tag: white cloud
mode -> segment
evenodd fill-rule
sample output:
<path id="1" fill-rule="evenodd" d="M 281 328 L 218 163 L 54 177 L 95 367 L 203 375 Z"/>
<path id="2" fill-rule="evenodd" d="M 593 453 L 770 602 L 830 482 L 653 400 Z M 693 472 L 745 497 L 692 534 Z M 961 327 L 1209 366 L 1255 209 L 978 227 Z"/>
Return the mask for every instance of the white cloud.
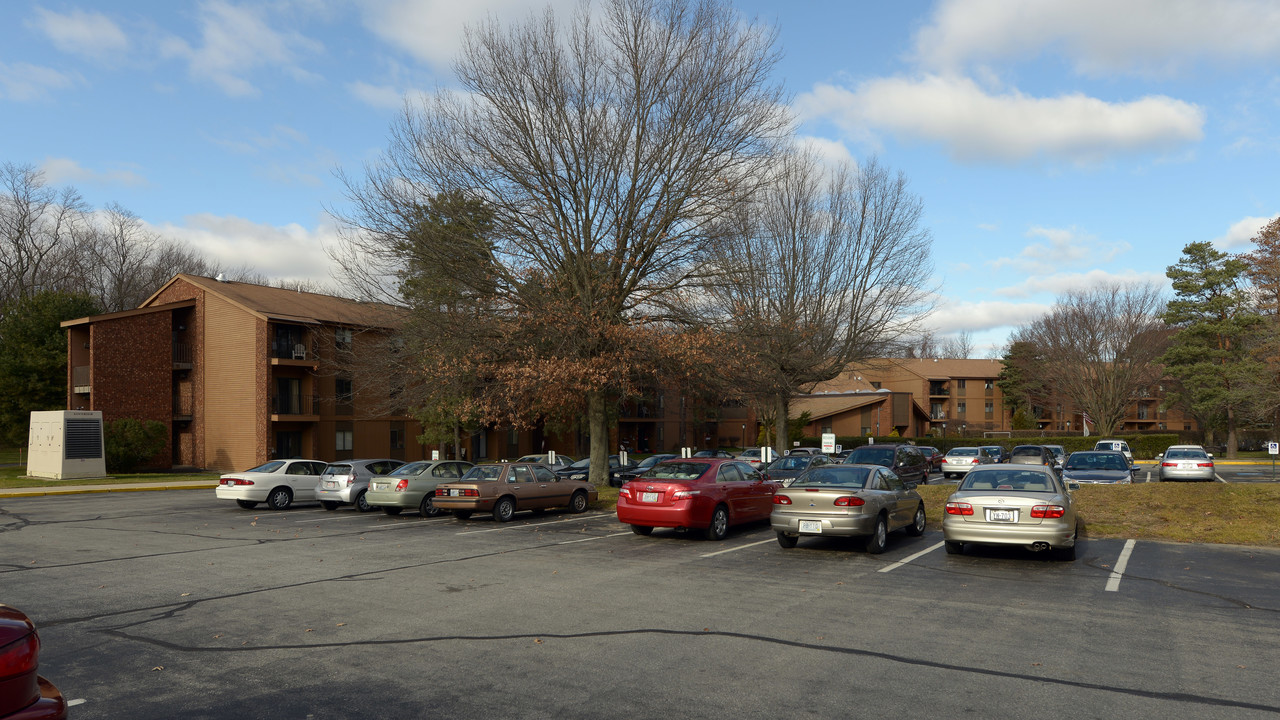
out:
<path id="1" fill-rule="evenodd" d="M 1055 273 L 1068 267 L 1086 264 L 1108 263 L 1132 248 L 1128 242 L 1101 242 L 1096 236 L 1081 232 L 1074 227 L 1068 229 L 1039 227 L 1035 226 L 1026 231 L 1026 237 L 1045 241 L 1026 245 L 1017 257 L 1009 258 L 999 258 L 988 262 L 992 268 L 998 270 L 1004 267 L 1011 267 L 1027 274 L 1044 275 Z"/>
<path id="2" fill-rule="evenodd" d="M 182 225 L 167 223 L 151 227 L 161 235 L 186 244 L 192 249 L 226 268 L 247 267 L 250 271 L 278 279 L 326 282 L 331 278 L 331 264 L 324 248 L 337 242 L 337 229 L 327 225 L 308 228 L 296 223 L 280 226 L 258 223 L 238 217 L 198 214 L 185 217 Z"/>
<path id="3" fill-rule="evenodd" d="M 371 0 L 364 4 L 364 24 L 372 32 L 415 57 L 438 68 L 447 68 L 462 46 L 464 27 L 474 24 L 490 16 L 500 18 L 505 22 L 522 19 L 542 10 L 542 5 L 524 0 L 472 0 L 468 2 L 453 0 Z M 549 4 L 561 15 L 578 7 L 578 0 L 551 0 Z"/>
<path id="4" fill-rule="evenodd" d="M 1022 303 L 1003 301 L 957 301 L 939 297 L 937 306 L 927 323 L 942 333 L 975 332 L 985 331 L 1008 327 L 1012 328 L 1038 318 L 1050 310 L 1050 305 L 1038 303 Z"/>
<path id="5" fill-rule="evenodd" d="M 188 61 L 191 76 L 209 80 L 230 96 L 252 96 L 258 93 L 257 88 L 242 76 L 259 67 L 277 67 L 294 77 L 307 78 L 311 76 L 295 64 L 298 54 L 319 52 L 322 48 L 319 43 L 294 32 L 280 32 L 270 27 L 263 11 L 253 7 L 237 7 L 221 0 L 212 0 L 200 6 L 201 46 L 194 47 L 182 38 L 170 37 L 161 44 L 162 53 L 169 57 L 177 57 Z"/>
<path id="6" fill-rule="evenodd" d="M 355 97 L 366 104 L 376 108 L 383 108 L 390 109 L 402 107 L 404 102 L 404 95 L 402 91 L 390 86 L 377 86 L 361 81 L 346 84 L 347 90 Z"/>
<path id="7" fill-rule="evenodd" d="M 1201 0 L 1042 0 L 1015 3 L 1009 0 L 943 0 L 915 39 L 917 59 L 924 67 L 935 70 L 956 70 L 994 60 L 1034 57 L 1047 52 L 1059 53 L 1073 63 L 1077 71 L 1086 74 L 1131 73 L 1145 75 L 1168 75 L 1199 59 L 1241 62 L 1280 59 L 1280 5 L 1272 0 L 1216 0 L 1208 5 Z"/>
<path id="8" fill-rule="evenodd" d="M 49 184 L 53 185 L 68 184 L 86 184 L 116 186 L 143 186 L 147 184 L 147 179 L 130 170 L 112 170 L 101 172 L 85 168 L 73 159 L 47 157 L 40 168 Z"/>
<path id="9" fill-rule="evenodd" d="M 1014 89 L 997 95 L 988 92 L 966 77 L 927 75 L 913 79 L 899 77 L 873 79 L 851 90 L 822 82 L 796 100 L 797 111 L 804 119 L 827 118 L 855 138 L 878 128 L 909 139 L 940 142 L 956 160 L 1014 162 L 1051 158 L 1079 164 L 1092 164 L 1114 154 L 1170 151 L 1202 138 L 1206 114 L 1199 106 L 1164 96 L 1150 96 L 1127 102 L 1108 102 L 1076 93 L 1047 98 L 1030 97 Z"/>
<path id="10" fill-rule="evenodd" d="M 851 168 L 857 167 L 857 162 L 843 142 L 815 136 L 797 136 L 794 141 L 797 146 L 804 150 L 814 153 L 822 164 L 829 168 L 836 168 L 845 165 Z"/>
<path id="11" fill-rule="evenodd" d="M 129 39 L 116 23 L 101 13 L 73 10 L 66 14 L 62 14 L 36 7 L 36 16 L 29 24 L 45 34 L 58 50 L 101 60 L 122 53 L 129 48 Z"/>
<path id="12" fill-rule="evenodd" d="M 50 68 L 23 63 L 7 64 L 0 62 L 0 99 L 7 99 L 22 102 L 38 101 L 47 99 L 51 90 L 71 87 L 81 81 L 77 75 L 64 73 Z"/>
<path id="13" fill-rule="evenodd" d="M 1264 226 L 1280 215 L 1276 215 L 1269 217 L 1246 217 L 1232 224 L 1224 235 L 1214 238 L 1212 243 L 1220 249 L 1242 248 L 1250 245 L 1252 240 Z"/>
<path id="14" fill-rule="evenodd" d="M 1043 295 L 1061 295 L 1070 291 L 1085 290 L 1113 283 L 1130 284 L 1138 284 L 1153 283 L 1159 286 L 1168 286 L 1168 280 L 1162 273 L 1127 270 L 1116 272 L 1103 269 L 1094 269 L 1086 272 L 1076 273 L 1058 273 L 1041 277 L 1032 277 L 1016 285 L 1001 288 L 991 291 L 993 295 L 1011 298 L 1024 298 Z"/>

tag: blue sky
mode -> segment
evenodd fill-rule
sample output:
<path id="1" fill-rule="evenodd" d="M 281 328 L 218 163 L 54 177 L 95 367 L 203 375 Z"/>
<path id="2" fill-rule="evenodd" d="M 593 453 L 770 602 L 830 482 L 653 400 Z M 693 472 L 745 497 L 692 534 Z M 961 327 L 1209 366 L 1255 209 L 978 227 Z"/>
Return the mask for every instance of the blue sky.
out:
<path id="1" fill-rule="evenodd" d="M 1210 240 L 1225 250 L 1246 250 L 1257 229 L 1280 210 L 1280 3 L 1269 0 L 974 0 L 765 3 L 736 2 L 741 13 L 777 27 L 784 57 L 778 69 L 805 135 L 832 157 L 869 158 L 906 173 L 926 207 L 940 293 L 930 323 L 941 334 L 969 330 L 983 356 L 1018 325 L 1039 316 L 1063 290 L 1109 280 L 1160 281 L 1187 242 Z M 11 0 L 0 5 L 0 160 L 42 168 L 50 185 L 74 185 L 94 207 L 117 201 L 160 232 L 232 267 L 247 264 L 268 276 L 333 281 L 324 247 L 336 238 L 326 209 L 345 206 L 335 169 L 359 175 L 362 164 L 377 159 L 404 96 L 452 84 L 450 65 L 464 26 L 487 14 L 518 20 L 546 3 L 514 0 L 353 0 L 30 2 Z M 551 4 L 568 12 L 577 0 L 556 0 Z"/>

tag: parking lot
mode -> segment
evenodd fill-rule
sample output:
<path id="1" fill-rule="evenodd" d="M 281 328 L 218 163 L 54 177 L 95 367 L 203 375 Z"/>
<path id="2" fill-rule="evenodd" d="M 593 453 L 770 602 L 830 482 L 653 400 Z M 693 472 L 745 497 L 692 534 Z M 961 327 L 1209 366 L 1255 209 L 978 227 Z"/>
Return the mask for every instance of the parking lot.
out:
<path id="1" fill-rule="evenodd" d="M 244 511 L 204 490 L 0 499 L 0 600 L 28 611 L 42 629 L 42 669 L 74 703 L 75 718 L 762 717 L 1028 717 L 1272 717 L 1280 713 L 1273 682 L 1280 655 L 1280 550 L 1105 540 L 1084 541 L 1077 562 L 1064 564 L 1018 550 L 968 550 L 964 556 L 946 556 L 935 530 L 915 539 L 895 532 L 885 554 L 872 557 L 845 540 L 805 539 L 793 550 L 780 549 L 766 525 L 736 528 L 719 544 L 667 530 L 639 538 L 607 512 L 519 514 L 513 523 L 321 510 L 309 503 L 284 512 Z"/>

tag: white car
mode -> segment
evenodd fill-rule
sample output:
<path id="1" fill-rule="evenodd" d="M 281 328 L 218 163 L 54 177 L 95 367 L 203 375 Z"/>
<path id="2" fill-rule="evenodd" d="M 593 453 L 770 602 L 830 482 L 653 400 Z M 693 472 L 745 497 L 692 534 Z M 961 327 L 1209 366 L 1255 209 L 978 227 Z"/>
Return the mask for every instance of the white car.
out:
<path id="1" fill-rule="evenodd" d="M 221 475 L 219 483 L 215 491 L 218 499 L 235 500 L 242 508 L 251 509 L 265 501 L 271 510 L 285 510 L 296 500 L 313 501 L 317 498 L 315 490 L 319 476 L 327 465 L 324 461 L 304 459 L 274 460 L 246 471 Z"/>
<path id="2" fill-rule="evenodd" d="M 1129 446 L 1126 441 L 1120 440 L 1109 439 L 1098 441 L 1095 445 L 1094 450 L 1111 450 L 1121 452 L 1125 457 L 1129 464 L 1133 465 L 1133 457 Z"/>

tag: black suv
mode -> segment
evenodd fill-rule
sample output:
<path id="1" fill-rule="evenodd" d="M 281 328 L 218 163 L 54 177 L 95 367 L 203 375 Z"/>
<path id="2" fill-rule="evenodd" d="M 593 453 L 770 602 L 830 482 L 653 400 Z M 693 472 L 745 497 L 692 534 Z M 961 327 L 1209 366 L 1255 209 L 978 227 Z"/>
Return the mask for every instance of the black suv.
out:
<path id="1" fill-rule="evenodd" d="M 930 463 L 917 446 L 902 444 L 870 444 L 856 447 L 842 462 L 852 464 L 868 464 L 879 465 L 889 468 L 903 481 L 923 484 L 927 483 L 930 469 Z"/>

